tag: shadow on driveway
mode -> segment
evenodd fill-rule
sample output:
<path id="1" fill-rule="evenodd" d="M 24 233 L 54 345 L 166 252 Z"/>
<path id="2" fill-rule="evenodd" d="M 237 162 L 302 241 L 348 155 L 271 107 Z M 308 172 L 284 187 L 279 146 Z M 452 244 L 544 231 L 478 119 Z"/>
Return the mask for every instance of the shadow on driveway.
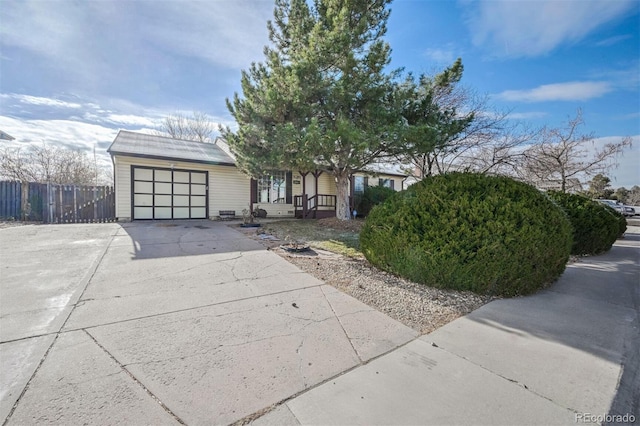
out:
<path id="1" fill-rule="evenodd" d="M 264 250 L 263 246 L 247 238 L 242 234 L 223 223 L 206 220 L 190 220 L 188 221 L 140 221 L 121 224 L 121 230 L 114 239 L 112 246 L 122 246 L 131 245 L 132 251 L 132 260 L 153 259 L 167 257 L 194 256 L 226 253 L 240 251 Z"/>

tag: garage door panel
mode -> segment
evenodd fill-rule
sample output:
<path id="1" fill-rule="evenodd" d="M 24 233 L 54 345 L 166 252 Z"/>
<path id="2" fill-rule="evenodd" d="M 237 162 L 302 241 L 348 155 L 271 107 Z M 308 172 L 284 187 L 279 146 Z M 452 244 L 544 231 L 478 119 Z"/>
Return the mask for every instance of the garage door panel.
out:
<path id="1" fill-rule="evenodd" d="M 192 172 L 191 175 L 191 183 L 204 184 L 206 184 L 206 173 L 198 172 Z"/>
<path id="2" fill-rule="evenodd" d="M 134 184 L 134 193 L 146 193 L 151 194 L 153 191 L 153 183 L 149 182 L 142 182 L 136 181 Z"/>
<path id="3" fill-rule="evenodd" d="M 169 170 L 157 170 L 156 168 L 154 175 L 154 180 L 157 182 L 171 182 L 172 180 L 172 172 Z"/>
<path id="4" fill-rule="evenodd" d="M 206 197 L 202 196 L 192 196 L 191 199 L 191 206 L 194 207 L 205 207 L 206 205 Z"/>
<path id="5" fill-rule="evenodd" d="M 154 200 L 154 205 L 157 206 L 169 206 L 169 208 L 172 204 L 172 196 L 170 195 L 155 195 Z"/>
<path id="6" fill-rule="evenodd" d="M 173 198 L 173 206 L 176 207 L 189 207 L 189 196 L 177 195 L 176 194 Z"/>
<path id="7" fill-rule="evenodd" d="M 174 182 L 179 183 L 189 183 L 190 181 L 190 173 L 188 172 L 184 172 L 176 171 L 173 176 L 174 180 Z"/>
<path id="8" fill-rule="evenodd" d="M 153 206 L 153 196 L 150 194 L 135 194 L 134 197 L 134 205 L 137 206 Z"/>
<path id="9" fill-rule="evenodd" d="M 191 218 L 199 218 L 201 219 L 206 218 L 206 208 L 202 207 L 192 207 L 191 210 Z"/>
<path id="10" fill-rule="evenodd" d="M 134 171 L 134 179 L 137 180 L 152 181 L 153 179 L 153 170 L 151 169 L 144 169 L 136 168 Z"/>
<path id="11" fill-rule="evenodd" d="M 151 207 L 135 207 L 134 210 L 134 218 L 137 219 L 153 219 L 153 208 Z"/>
<path id="12" fill-rule="evenodd" d="M 175 185 L 174 183 L 173 194 L 189 195 L 189 184 L 181 184 L 177 183 Z"/>
<path id="13" fill-rule="evenodd" d="M 174 219 L 188 219 L 189 217 L 189 208 L 187 207 L 178 207 L 173 209 L 174 216 Z"/>
<path id="14" fill-rule="evenodd" d="M 205 195 L 206 193 L 206 186 L 204 185 L 192 185 L 191 188 L 191 194 L 194 195 Z"/>
<path id="15" fill-rule="evenodd" d="M 154 210 L 154 218 L 157 219 L 171 219 L 172 217 L 172 208 L 170 207 L 155 207 Z"/>
<path id="16" fill-rule="evenodd" d="M 159 183 L 155 183 L 155 193 L 158 194 L 171 194 L 172 192 L 172 184 L 170 183 L 163 183 L 157 182 Z"/>

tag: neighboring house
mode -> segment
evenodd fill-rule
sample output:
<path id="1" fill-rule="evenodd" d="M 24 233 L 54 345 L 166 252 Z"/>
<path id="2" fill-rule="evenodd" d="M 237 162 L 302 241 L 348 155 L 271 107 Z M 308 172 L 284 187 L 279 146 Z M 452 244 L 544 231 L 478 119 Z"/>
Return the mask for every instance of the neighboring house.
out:
<path id="1" fill-rule="evenodd" d="M 6 140 L 10 141 L 15 140 L 15 138 L 5 132 L 1 130 L 0 131 L 0 140 Z"/>
<path id="2" fill-rule="evenodd" d="M 152 219 L 199 219 L 220 217 L 222 211 L 234 211 L 236 216 L 241 216 L 243 208 L 264 209 L 269 217 L 296 217 L 315 218 L 335 216 L 336 198 L 337 191 L 333 175 L 319 170 L 308 172 L 275 171 L 252 180 L 237 168 L 231 153 L 223 140 L 217 139 L 214 144 L 175 139 L 161 136 L 124 131 L 120 131 L 108 151 L 113 159 L 116 197 L 116 215 L 119 220 Z M 353 175 L 350 189 L 352 198 L 363 192 L 366 186 L 383 185 L 400 191 L 407 176 L 386 167 L 379 167 Z"/>
<path id="3" fill-rule="evenodd" d="M 539 189 L 544 191 L 551 190 L 556 190 L 558 191 L 562 189 L 562 182 L 559 180 L 550 180 L 546 181 L 534 181 L 530 183 Z M 583 190 L 582 184 L 578 179 L 574 178 L 569 178 L 566 182 L 566 192 L 573 193 L 579 192 Z"/>

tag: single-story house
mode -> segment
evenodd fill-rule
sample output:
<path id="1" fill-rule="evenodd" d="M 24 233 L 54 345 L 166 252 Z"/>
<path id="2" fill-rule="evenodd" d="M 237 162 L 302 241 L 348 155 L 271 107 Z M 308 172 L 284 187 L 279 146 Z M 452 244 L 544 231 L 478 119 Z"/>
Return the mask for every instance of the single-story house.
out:
<path id="1" fill-rule="evenodd" d="M 329 173 L 318 170 L 307 172 L 275 171 L 253 180 L 239 170 L 228 149 L 220 139 L 213 144 L 121 130 L 108 149 L 113 161 L 116 198 L 116 215 L 120 221 L 143 219 L 214 219 L 230 213 L 240 217 L 243 210 L 250 207 L 264 209 L 269 217 L 296 217 L 315 218 L 335 216 L 336 198 L 336 186 L 333 178 Z M 367 185 L 383 185 L 398 190 L 402 189 L 406 175 L 390 170 L 375 171 L 370 170 L 352 175 L 350 191 L 353 197 L 363 192 Z"/>

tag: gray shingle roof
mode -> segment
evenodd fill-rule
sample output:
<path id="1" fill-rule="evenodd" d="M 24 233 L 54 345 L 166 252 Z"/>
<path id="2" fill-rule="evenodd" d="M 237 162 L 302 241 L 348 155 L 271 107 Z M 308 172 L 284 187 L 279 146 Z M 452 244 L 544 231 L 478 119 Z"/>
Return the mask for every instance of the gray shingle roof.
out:
<path id="1" fill-rule="evenodd" d="M 183 161 L 193 162 L 206 164 L 229 165 L 235 165 L 234 160 L 215 144 L 175 139 L 168 137 L 139 133 L 128 131 L 120 130 L 114 141 L 107 150 L 112 156 L 117 155 L 122 155 L 155 159 Z"/>

